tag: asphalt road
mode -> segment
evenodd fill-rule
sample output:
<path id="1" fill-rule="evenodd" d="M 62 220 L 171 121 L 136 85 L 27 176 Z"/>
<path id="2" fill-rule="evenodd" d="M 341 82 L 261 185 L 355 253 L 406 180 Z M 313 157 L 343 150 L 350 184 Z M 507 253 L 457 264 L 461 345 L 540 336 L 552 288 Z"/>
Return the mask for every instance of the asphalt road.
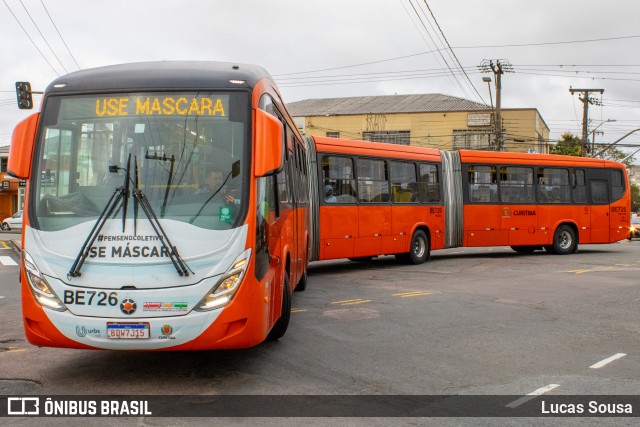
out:
<path id="1" fill-rule="evenodd" d="M 19 307 L 18 268 L 14 265 L 0 265 L 0 395 L 112 394 L 223 395 L 233 394 L 330 395 L 512 395 L 514 399 L 534 392 L 549 395 L 640 395 L 640 241 L 625 241 L 610 245 L 583 245 L 575 256 L 555 256 L 541 252 L 530 255 L 517 254 L 507 247 L 454 249 L 435 252 L 429 262 L 420 266 L 400 265 L 391 256 L 365 263 L 342 260 L 311 264 L 307 291 L 295 293 L 290 328 L 282 340 L 245 350 L 181 353 L 86 351 L 32 347 L 25 341 Z M 556 425 L 558 419 L 438 419 L 435 424 Z M 342 419 L 347 424 L 423 424 L 421 419 Z M 180 425 L 189 419 L 137 419 L 139 424 Z M 632 425 L 632 419 L 590 419 L 592 425 Z M 2 245 L 7 235 L 0 235 L 0 256 L 18 257 Z M 578 419 L 563 419 L 563 424 L 578 425 Z M 283 420 L 268 419 L 265 424 L 281 425 Z M 23 425 L 35 425 L 34 420 L 22 419 Z M 298 424 L 301 419 L 293 418 L 284 423 Z"/>

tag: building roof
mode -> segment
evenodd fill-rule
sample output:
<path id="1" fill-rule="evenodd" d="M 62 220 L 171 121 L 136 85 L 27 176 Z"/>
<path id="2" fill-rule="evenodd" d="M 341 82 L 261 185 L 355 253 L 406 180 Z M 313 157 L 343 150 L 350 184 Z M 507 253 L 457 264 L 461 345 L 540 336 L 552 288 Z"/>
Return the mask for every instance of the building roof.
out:
<path id="1" fill-rule="evenodd" d="M 441 94 L 415 94 L 407 95 L 372 96 L 337 98 L 309 99 L 287 104 L 287 108 L 293 117 L 336 115 L 381 114 L 400 113 L 412 113 L 462 111 L 489 110 L 488 106 L 468 100 Z"/>
<path id="2" fill-rule="evenodd" d="M 0 157 L 5 158 L 7 158 L 9 154 L 10 145 L 5 145 L 7 146 L 0 146 Z"/>

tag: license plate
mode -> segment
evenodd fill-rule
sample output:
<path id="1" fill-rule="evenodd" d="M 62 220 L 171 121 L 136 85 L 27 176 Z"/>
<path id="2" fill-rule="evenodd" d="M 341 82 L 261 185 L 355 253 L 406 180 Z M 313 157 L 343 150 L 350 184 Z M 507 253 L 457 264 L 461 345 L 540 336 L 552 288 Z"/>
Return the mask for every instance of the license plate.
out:
<path id="1" fill-rule="evenodd" d="M 148 339 L 150 336 L 150 323 L 131 323 L 111 322 L 107 322 L 107 337 L 110 339 Z"/>

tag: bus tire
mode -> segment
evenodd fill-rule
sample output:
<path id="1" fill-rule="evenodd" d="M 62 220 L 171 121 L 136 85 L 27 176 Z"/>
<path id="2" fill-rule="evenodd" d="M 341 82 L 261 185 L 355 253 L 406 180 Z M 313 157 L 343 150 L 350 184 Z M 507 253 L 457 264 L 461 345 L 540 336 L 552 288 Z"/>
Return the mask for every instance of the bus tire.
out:
<path id="1" fill-rule="evenodd" d="M 307 268 L 305 267 L 304 271 L 299 281 L 294 290 L 294 291 L 298 291 L 301 292 L 305 290 L 307 286 Z"/>
<path id="2" fill-rule="evenodd" d="M 308 260 L 310 256 L 309 255 L 308 244 L 307 242 L 306 258 L 304 264 L 304 270 L 302 275 L 294 290 L 294 291 L 298 291 L 301 292 L 305 290 L 307 286 L 307 278 Z"/>
<path id="3" fill-rule="evenodd" d="M 267 341 L 273 341 L 277 340 L 283 336 L 287 330 L 290 318 L 291 310 L 291 295 L 289 291 L 290 287 L 289 284 L 290 280 L 288 271 L 287 273 L 286 271 L 284 280 L 283 295 L 282 309 L 280 318 L 276 321 L 272 329 L 269 333 L 267 337 Z"/>
<path id="4" fill-rule="evenodd" d="M 575 230 L 569 225 L 563 224 L 558 227 L 554 233 L 553 244 L 551 247 L 552 253 L 560 255 L 565 255 L 570 254 L 576 251 L 577 247 L 577 238 Z"/>
<path id="5" fill-rule="evenodd" d="M 409 253 L 400 254 L 396 255 L 396 258 L 403 262 L 416 265 L 421 264 L 428 260 L 430 255 L 430 243 L 429 239 L 423 230 L 416 230 L 411 238 L 410 249 Z"/>

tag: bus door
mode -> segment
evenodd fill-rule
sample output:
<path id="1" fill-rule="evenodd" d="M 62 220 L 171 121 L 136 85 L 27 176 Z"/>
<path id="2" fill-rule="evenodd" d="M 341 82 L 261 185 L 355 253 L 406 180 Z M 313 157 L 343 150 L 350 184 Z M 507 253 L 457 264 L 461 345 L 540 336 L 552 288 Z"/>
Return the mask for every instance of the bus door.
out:
<path id="1" fill-rule="evenodd" d="M 352 157 L 320 153 L 318 159 L 320 190 L 319 196 L 320 200 L 319 216 L 320 260 L 326 259 L 349 258 L 354 256 L 354 243 L 358 233 L 358 210 L 355 186 L 353 161 Z"/>
<path id="2" fill-rule="evenodd" d="M 510 215 L 509 209 L 500 205 L 498 197 L 497 168 L 492 165 L 463 165 L 463 169 L 467 174 L 467 200 L 464 207 L 464 246 L 497 246 L 508 245 L 509 234 L 508 229 L 504 229 L 502 222 L 504 217 Z"/>
<path id="3" fill-rule="evenodd" d="M 501 219 L 502 217 L 501 229 L 508 231 L 508 242 L 510 246 L 530 245 L 541 239 L 538 232 L 537 234 L 539 211 L 535 203 L 533 168 L 514 165 L 515 166 L 501 166 L 499 170 L 500 191 L 499 198 L 502 205 Z"/>
<path id="4" fill-rule="evenodd" d="M 606 173 L 608 170 L 597 171 L 591 170 L 589 174 L 589 186 L 591 201 L 591 213 L 590 217 L 591 237 L 591 243 L 602 243 L 609 242 L 610 219 L 609 212 L 609 184 Z M 590 179 L 592 178 L 603 178 L 601 179 Z"/>
<path id="5" fill-rule="evenodd" d="M 389 185 L 386 161 L 379 159 L 374 159 L 358 158 L 357 162 L 357 177 L 359 205 L 358 210 L 358 237 L 355 242 L 354 257 L 377 255 L 384 253 L 383 248 L 383 238 L 391 236 L 392 210 L 390 203 Z"/>

